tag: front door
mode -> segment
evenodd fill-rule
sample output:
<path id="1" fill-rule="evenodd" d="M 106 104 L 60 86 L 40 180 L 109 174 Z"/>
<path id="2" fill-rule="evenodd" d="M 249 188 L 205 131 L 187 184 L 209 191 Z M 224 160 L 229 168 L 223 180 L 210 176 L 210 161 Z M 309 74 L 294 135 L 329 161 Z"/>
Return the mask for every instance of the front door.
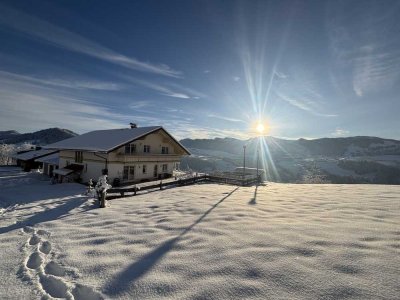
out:
<path id="1" fill-rule="evenodd" d="M 154 172 L 153 176 L 156 177 L 158 176 L 158 165 L 155 165 L 154 168 Z"/>

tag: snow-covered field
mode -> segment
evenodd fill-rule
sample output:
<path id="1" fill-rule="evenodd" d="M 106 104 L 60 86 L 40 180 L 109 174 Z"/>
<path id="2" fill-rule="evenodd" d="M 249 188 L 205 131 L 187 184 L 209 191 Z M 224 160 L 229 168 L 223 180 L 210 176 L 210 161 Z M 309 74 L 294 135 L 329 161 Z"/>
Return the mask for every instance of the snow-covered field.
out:
<path id="1" fill-rule="evenodd" d="M 185 299 L 400 299 L 400 187 L 372 185 L 310 185 L 270 184 L 258 187 L 237 187 L 225 185 L 205 184 L 168 189 L 110 201 L 107 208 L 99 210 L 90 197 L 81 195 L 85 190 L 83 186 L 76 184 L 50 185 L 35 174 L 22 174 L 16 170 L 7 173 L 3 167 L 0 171 L 0 258 L 0 299 L 51 299 L 51 296 L 70 299 L 158 299 L 162 298 Z"/>

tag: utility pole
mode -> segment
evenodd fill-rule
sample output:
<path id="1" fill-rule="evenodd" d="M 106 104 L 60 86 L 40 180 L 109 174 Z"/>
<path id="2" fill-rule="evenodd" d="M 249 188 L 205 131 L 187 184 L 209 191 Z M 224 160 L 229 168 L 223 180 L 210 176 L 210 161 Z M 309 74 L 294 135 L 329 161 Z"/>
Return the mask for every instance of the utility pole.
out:
<path id="1" fill-rule="evenodd" d="M 256 183 L 258 186 L 259 180 L 259 150 L 257 147 L 257 169 L 256 173 L 257 179 Z"/>
<path id="2" fill-rule="evenodd" d="M 243 154 L 244 152 L 243 157 L 243 183 L 244 185 L 245 173 L 245 157 L 246 145 L 243 145 L 243 152 L 244 150 Z"/>

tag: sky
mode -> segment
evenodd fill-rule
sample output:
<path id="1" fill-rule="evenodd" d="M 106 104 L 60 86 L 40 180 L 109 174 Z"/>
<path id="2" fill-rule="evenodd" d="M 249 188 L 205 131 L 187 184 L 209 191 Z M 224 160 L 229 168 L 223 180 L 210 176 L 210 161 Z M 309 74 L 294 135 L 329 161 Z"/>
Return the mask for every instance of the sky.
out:
<path id="1" fill-rule="evenodd" d="M 253 136 L 256 122 L 260 120 L 266 125 L 268 135 L 291 139 L 366 135 L 400 139 L 400 1 L 265 1 L 184 1 L 107 1 L 80 0 L 0 1 L 0 130 L 16 130 L 22 133 L 53 127 L 65 128 L 80 133 L 98 129 L 125 128 L 131 121 L 141 126 L 162 125 L 178 138 L 199 138 L 232 137 L 245 139 Z"/>

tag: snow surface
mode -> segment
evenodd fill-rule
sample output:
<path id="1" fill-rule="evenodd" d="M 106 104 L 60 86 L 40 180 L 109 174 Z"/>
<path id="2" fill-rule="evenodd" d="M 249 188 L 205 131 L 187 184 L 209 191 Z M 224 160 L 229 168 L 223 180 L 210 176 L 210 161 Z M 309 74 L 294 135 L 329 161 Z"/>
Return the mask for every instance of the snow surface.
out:
<path id="1" fill-rule="evenodd" d="M 56 297 L 72 299 L 208 299 L 400 299 L 400 187 L 372 185 L 315 185 L 271 184 L 257 187 L 239 187 L 211 184 L 195 185 L 150 192 L 131 197 L 112 200 L 107 208 L 99 209 L 92 198 L 82 195 L 86 187 L 76 184 L 63 184 L 51 185 L 28 173 L 29 182 L 19 179 L 25 184 L 1 185 L 8 175 L 3 169 L 0 175 L 0 202 L 4 210 L 0 218 L 0 299 L 51 299 Z"/>

